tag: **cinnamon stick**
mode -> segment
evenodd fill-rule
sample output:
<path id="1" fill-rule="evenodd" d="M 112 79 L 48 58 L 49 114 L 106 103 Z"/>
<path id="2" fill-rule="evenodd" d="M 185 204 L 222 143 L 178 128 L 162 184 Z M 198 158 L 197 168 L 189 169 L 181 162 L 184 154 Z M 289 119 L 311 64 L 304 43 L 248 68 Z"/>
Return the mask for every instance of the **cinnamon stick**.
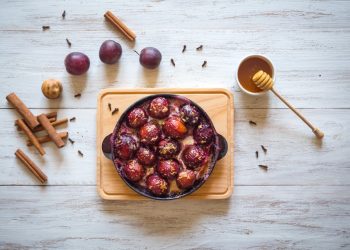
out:
<path id="1" fill-rule="evenodd" d="M 48 119 L 45 114 L 42 114 L 38 116 L 38 119 L 43 128 L 47 131 L 48 134 L 51 139 L 56 145 L 59 148 L 63 147 L 65 144 L 61 137 L 58 135 L 55 129 L 52 125 Z"/>
<path id="2" fill-rule="evenodd" d="M 44 135 L 46 136 L 37 137 L 38 140 L 40 144 L 45 143 L 51 141 L 51 139 L 48 135 Z M 58 135 L 63 139 L 67 138 L 68 136 L 68 132 L 59 132 Z M 31 141 L 29 139 L 27 142 L 27 146 L 31 146 L 33 145 Z"/>
<path id="3" fill-rule="evenodd" d="M 136 34 L 129 28 L 116 16 L 110 11 L 107 11 L 104 15 L 105 18 L 112 23 L 112 25 L 119 29 L 130 41 L 134 41 L 136 37 Z"/>
<path id="4" fill-rule="evenodd" d="M 30 128 L 33 129 L 39 125 L 39 123 L 37 119 L 31 112 L 27 107 L 19 98 L 15 93 L 12 93 L 7 96 L 6 97 L 6 98 L 16 109 L 21 115 L 24 119 Z"/>
<path id="5" fill-rule="evenodd" d="M 28 138 L 36 148 L 42 156 L 43 155 L 45 154 L 45 151 L 41 145 L 38 140 L 27 125 L 26 125 L 22 119 L 20 119 L 16 121 L 17 126 L 20 127 L 27 136 Z"/>
<path id="6" fill-rule="evenodd" d="M 57 112 L 55 111 L 53 112 L 47 113 L 45 114 L 51 123 L 57 120 Z M 17 129 L 18 130 L 20 131 L 21 130 L 18 126 Z M 15 123 L 15 125 L 17 121 L 16 119 Z M 40 126 L 36 127 L 37 128 Z M 36 117 L 37 119 L 37 116 Z"/>
<path id="7" fill-rule="evenodd" d="M 48 178 L 47 177 L 37 165 L 26 155 L 25 154 L 22 150 L 18 149 L 17 150 L 15 153 L 16 157 L 20 159 L 29 170 L 38 178 L 41 183 L 45 183 L 46 182 Z"/>
<path id="8" fill-rule="evenodd" d="M 64 118 L 64 119 L 57 120 L 51 123 L 52 126 L 55 127 L 63 124 L 68 122 L 68 118 Z M 38 127 L 33 130 L 33 132 L 37 132 L 45 130 L 42 126 L 39 125 Z"/>

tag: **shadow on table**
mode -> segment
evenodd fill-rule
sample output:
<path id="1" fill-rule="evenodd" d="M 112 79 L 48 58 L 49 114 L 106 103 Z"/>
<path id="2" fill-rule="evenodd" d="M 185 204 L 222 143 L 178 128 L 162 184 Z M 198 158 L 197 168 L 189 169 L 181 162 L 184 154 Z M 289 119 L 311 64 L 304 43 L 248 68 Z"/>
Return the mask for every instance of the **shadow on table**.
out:
<path id="1" fill-rule="evenodd" d="M 144 68 L 142 69 L 143 73 L 143 83 L 144 87 L 149 88 L 154 88 L 157 82 L 159 74 L 159 68 L 151 70 L 152 69 L 148 69 Z"/>
<path id="2" fill-rule="evenodd" d="M 112 65 L 106 64 L 103 65 L 104 69 L 104 83 L 105 81 L 108 86 L 105 87 L 107 87 L 111 85 L 112 84 L 117 82 L 117 80 L 116 80 L 119 73 L 120 65 L 120 63 L 115 63 L 117 64 L 110 64 Z"/>
<path id="3" fill-rule="evenodd" d="M 172 235 L 182 234 L 188 231 L 190 231 L 204 221 L 215 221 L 216 218 L 222 217 L 227 215 L 230 208 L 230 199 L 222 200 L 193 200 L 179 199 L 181 200 L 167 201 L 105 201 L 101 200 L 101 210 L 109 215 L 113 216 L 113 223 L 121 224 L 126 224 L 130 226 L 134 226 L 147 234 Z"/>

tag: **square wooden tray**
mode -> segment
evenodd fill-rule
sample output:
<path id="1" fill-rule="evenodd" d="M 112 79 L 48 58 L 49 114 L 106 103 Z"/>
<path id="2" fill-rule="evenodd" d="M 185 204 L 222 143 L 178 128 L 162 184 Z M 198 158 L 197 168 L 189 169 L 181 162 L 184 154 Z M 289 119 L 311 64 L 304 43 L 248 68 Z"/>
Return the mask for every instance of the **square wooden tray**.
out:
<path id="1" fill-rule="evenodd" d="M 100 195 L 103 199 L 114 200 L 142 200 L 148 199 L 138 194 L 128 187 L 119 176 L 111 160 L 107 159 L 104 155 L 101 148 L 102 142 L 105 137 L 112 132 L 121 114 L 132 104 L 141 98 L 149 95 L 162 93 L 179 94 L 191 99 L 203 108 L 211 118 L 218 133 L 224 136 L 228 143 L 228 151 L 225 157 L 216 163 L 216 165 L 211 175 L 200 189 L 188 196 L 184 197 L 186 199 L 223 199 L 227 198 L 232 194 L 233 188 L 233 183 L 234 163 L 233 159 L 234 147 L 233 139 L 234 131 L 234 114 L 233 95 L 225 89 L 188 89 L 148 88 L 146 89 L 106 89 L 101 91 L 98 97 L 97 104 L 97 188 Z M 111 103 L 113 109 L 117 106 L 120 111 L 112 116 L 107 103 Z"/>

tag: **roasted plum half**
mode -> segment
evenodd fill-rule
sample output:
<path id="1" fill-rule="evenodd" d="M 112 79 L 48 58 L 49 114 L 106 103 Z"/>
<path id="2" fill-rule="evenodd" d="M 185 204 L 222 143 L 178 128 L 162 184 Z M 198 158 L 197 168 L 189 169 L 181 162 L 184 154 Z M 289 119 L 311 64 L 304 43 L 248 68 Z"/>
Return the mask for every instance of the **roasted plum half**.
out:
<path id="1" fill-rule="evenodd" d="M 146 183 L 148 190 L 150 190 L 154 195 L 158 196 L 162 196 L 168 193 L 169 186 L 166 180 L 161 177 L 157 174 L 153 174 L 147 177 Z"/>
<path id="2" fill-rule="evenodd" d="M 163 130 L 166 135 L 172 138 L 177 139 L 182 139 L 186 136 L 187 132 L 188 131 L 186 126 L 179 116 L 171 116 L 166 119 L 163 125 Z"/>
<path id="3" fill-rule="evenodd" d="M 157 168 L 157 172 L 164 178 L 168 180 L 172 180 L 175 179 L 178 174 L 180 170 L 180 165 L 178 161 L 173 159 L 170 159 L 166 160 L 162 160 L 158 161 Z"/>
<path id="4" fill-rule="evenodd" d="M 182 155 L 182 159 L 185 165 L 190 168 L 193 169 L 194 169 L 202 165 L 204 162 L 206 158 L 206 154 L 204 150 L 198 145 L 189 145 L 183 150 Z"/>
<path id="5" fill-rule="evenodd" d="M 141 108 L 135 108 L 128 114 L 127 119 L 127 123 L 130 127 L 134 128 L 138 128 L 142 126 L 147 123 L 148 119 L 148 116 L 145 110 Z"/>
<path id="6" fill-rule="evenodd" d="M 136 140 L 130 135 L 126 134 L 122 134 L 116 139 L 115 144 L 115 152 L 118 157 L 124 160 L 128 160 L 132 158 L 136 152 L 138 146 Z"/>
<path id="7" fill-rule="evenodd" d="M 153 118 L 162 119 L 168 116 L 170 112 L 169 103 L 169 102 L 166 98 L 162 97 L 158 97 L 156 98 L 155 98 L 150 102 L 148 111 L 149 113 Z"/>
<path id="8" fill-rule="evenodd" d="M 192 187 L 196 179 L 196 175 L 194 171 L 190 170 L 184 170 L 179 173 L 177 178 L 176 181 L 177 186 L 181 189 L 187 189 Z"/>
<path id="9" fill-rule="evenodd" d="M 182 106 L 180 110 L 180 116 L 183 122 L 191 126 L 195 126 L 198 122 L 199 120 L 200 114 L 196 107 L 192 106 L 194 105 L 187 104 L 183 106 Z"/>
<path id="10" fill-rule="evenodd" d="M 168 159 L 175 157 L 180 151 L 181 147 L 179 142 L 173 139 L 168 138 L 162 140 L 158 143 L 158 147 L 157 151 L 159 156 L 163 158 Z"/>
<path id="11" fill-rule="evenodd" d="M 127 179 L 134 182 L 139 182 L 137 181 L 141 180 L 144 175 L 145 172 L 142 165 L 136 160 L 135 159 L 127 162 L 123 167 L 123 171 Z"/>
<path id="12" fill-rule="evenodd" d="M 198 126 L 194 129 L 193 134 L 193 136 L 196 142 L 200 144 L 208 144 L 212 141 L 214 133 L 213 130 L 209 124 L 205 122 L 200 122 Z"/>
<path id="13" fill-rule="evenodd" d="M 160 127 L 156 121 L 151 121 L 147 123 L 140 128 L 139 133 L 140 141 L 143 143 L 148 145 L 152 145 L 157 144 L 160 139 L 161 135 L 161 131 Z"/>
<path id="14" fill-rule="evenodd" d="M 154 151 L 146 147 L 140 147 L 136 154 L 138 161 L 145 166 L 151 166 L 155 163 L 156 159 L 156 155 L 155 155 Z"/>

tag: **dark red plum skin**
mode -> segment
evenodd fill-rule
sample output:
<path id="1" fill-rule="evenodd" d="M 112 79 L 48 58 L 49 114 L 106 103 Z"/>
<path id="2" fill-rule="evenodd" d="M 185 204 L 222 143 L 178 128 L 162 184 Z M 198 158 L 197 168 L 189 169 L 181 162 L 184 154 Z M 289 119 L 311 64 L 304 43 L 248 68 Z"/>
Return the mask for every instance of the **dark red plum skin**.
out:
<path id="1" fill-rule="evenodd" d="M 163 140 L 162 140 L 158 143 L 158 147 L 157 151 L 159 156 L 166 159 L 169 159 L 174 157 L 177 156 L 180 151 L 181 148 L 180 143 L 175 140 L 168 138 Z"/>
<path id="2" fill-rule="evenodd" d="M 192 187 L 196 179 L 196 177 L 195 173 L 191 170 L 184 170 L 179 173 L 177 178 L 176 181 L 177 186 L 181 189 L 187 189 Z"/>
<path id="3" fill-rule="evenodd" d="M 180 165 L 177 160 L 171 159 L 167 159 L 169 160 L 160 160 L 157 165 L 157 172 L 164 178 L 168 180 L 170 180 L 175 179 L 178 174 L 180 170 Z"/>
<path id="4" fill-rule="evenodd" d="M 159 50 L 155 48 L 151 47 L 145 47 L 140 53 L 139 61 L 142 66 L 148 69 L 156 69 L 159 65 L 161 61 L 162 57 L 162 56 Z"/>
<path id="5" fill-rule="evenodd" d="M 148 111 L 151 117 L 159 119 L 162 119 L 168 116 L 170 111 L 169 104 L 168 100 L 166 98 L 162 97 L 157 97 L 151 101 L 149 106 Z"/>
<path id="6" fill-rule="evenodd" d="M 80 52 L 73 52 L 69 54 L 68 54 L 65 59 L 65 65 L 67 72 L 73 75 L 79 75 L 83 74 L 88 71 L 88 70 L 90 66 L 90 61 L 87 55 L 84 54 Z"/>
<path id="7" fill-rule="evenodd" d="M 161 196 L 167 194 L 168 192 L 169 186 L 166 180 L 161 177 L 157 174 L 153 174 L 149 176 L 148 177 L 146 181 L 147 188 L 155 195 L 157 196 Z"/>
<path id="8" fill-rule="evenodd" d="M 189 145 L 183 150 L 182 155 L 182 159 L 185 165 L 190 168 L 193 169 L 194 169 L 202 165 L 204 162 L 206 158 L 206 154 L 205 152 L 200 146 L 196 145 Z"/>
<path id="9" fill-rule="evenodd" d="M 101 61 L 107 64 L 114 64 L 118 62 L 122 54 L 122 48 L 120 44 L 112 40 L 107 40 L 102 43 L 102 44 L 99 51 L 99 56 Z"/>
<path id="10" fill-rule="evenodd" d="M 200 122 L 200 124 L 195 128 L 193 132 L 193 136 L 196 142 L 200 144 L 209 144 L 213 139 L 214 134 L 213 130 L 209 124 L 204 122 Z"/>
<path id="11" fill-rule="evenodd" d="M 141 108 L 135 108 L 128 114 L 127 119 L 127 123 L 130 127 L 134 128 L 138 128 L 142 126 L 147 123 L 148 119 L 148 116 L 145 110 Z"/>
<path id="12" fill-rule="evenodd" d="M 123 171 L 127 179 L 134 182 L 139 182 L 137 181 L 141 180 L 144 175 L 145 172 L 142 165 L 136 160 L 135 159 L 127 162 L 123 167 Z"/>
<path id="13" fill-rule="evenodd" d="M 158 143 L 160 139 L 161 135 L 161 130 L 159 126 L 156 122 L 152 121 L 151 121 L 142 126 L 139 131 L 139 136 L 142 143 L 149 145 L 154 145 Z"/>
<path id="14" fill-rule="evenodd" d="M 145 147 L 140 147 L 136 154 L 137 158 L 139 161 L 139 162 L 145 166 L 152 166 L 156 161 L 156 156 L 154 152 L 150 149 Z"/>
<path id="15" fill-rule="evenodd" d="M 122 134 L 116 139 L 115 144 L 116 155 L 123 160 L 128 160 L 132 158 L 136 152 L 137 148 L 137 143 L 134 138 L 130 135 L 126 134 Z"/>
<path id="16" fill-rule="evenodd" d="M 180 117 L 176 116 L 171 116 L 166 119 L 163 126 L 163 130 L 166 135 L 172 138 L 178 139 L 182 139 L 186 136 L 187 132 L 188 131 L 186 126 L 183 122 Z"/>
<path id="17" fill-rule="evenodd" d="M 200 114 L 196 107 L 193 106 L 189 104 L 185 104 L 187 105 L 182 106 L 180 110 L 180 116 L 182 120 L 182 121 L 191 126 L 195 126 L 198 122 L 199 120 Z"/>

